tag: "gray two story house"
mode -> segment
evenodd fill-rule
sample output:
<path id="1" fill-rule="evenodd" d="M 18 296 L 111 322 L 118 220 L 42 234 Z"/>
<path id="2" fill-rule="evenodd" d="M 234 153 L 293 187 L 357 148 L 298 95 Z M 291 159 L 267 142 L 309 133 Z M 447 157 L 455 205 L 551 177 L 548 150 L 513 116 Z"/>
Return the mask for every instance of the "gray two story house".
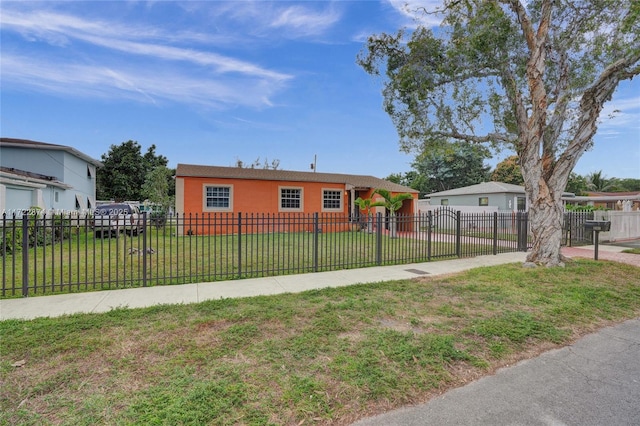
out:
<path id="1" fill-rule="evenodd" d="M 71 147 L 21 139 L 7 138 L 0 138 L 0 212 L 16 213 L 36 207 L 46 211 L 67 212 L 82 212 L 94 209 L 96 205 L 96 170 L 102 163 Z"/>

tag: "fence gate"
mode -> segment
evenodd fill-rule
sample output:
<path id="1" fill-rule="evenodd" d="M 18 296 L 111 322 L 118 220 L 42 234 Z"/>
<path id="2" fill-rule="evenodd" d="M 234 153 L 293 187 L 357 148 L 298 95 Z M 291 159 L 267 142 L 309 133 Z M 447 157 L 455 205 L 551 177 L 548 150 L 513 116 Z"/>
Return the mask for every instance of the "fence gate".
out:
<path id="1" fill-rule="evenodd" d="M 564 212 L 563 229 L 563 235 L 562 244 L 567 246 L 580 245 L 586 245 L 593 244 L 593 236 L 591 231 L 585 229 L 584 225 L 585 221 L 594 219 L 594 212 Z"/>
<path id="2" fill-rule="evenodd" d="M 430 256 L 435 258 L 442 257 L 460 256 L 460 242 L 461 234 L 460 211 L 455 210 L 445 206 L 428 212 L 429 234 L 429 241 L 441 243 L 433 246 L 430 250 Z"/>

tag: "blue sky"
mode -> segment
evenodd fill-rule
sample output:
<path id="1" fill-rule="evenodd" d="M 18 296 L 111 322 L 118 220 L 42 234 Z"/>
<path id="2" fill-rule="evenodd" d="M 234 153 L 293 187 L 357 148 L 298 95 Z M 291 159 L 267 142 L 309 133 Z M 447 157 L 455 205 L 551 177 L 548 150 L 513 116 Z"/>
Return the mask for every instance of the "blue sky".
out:
<path id="1" fill-rule="evenodd" d="M 237 160 L 279 159 L 281 169 L 306 170 L 317 155 L 317 171 L 383 176 L 409 170 L 413 156 L 399 152 L 396 130 L 382 108 L 381 81 L 366 74 L 355 61 L 368 35 L 410 27 L 415 23 L 403 10 L 404 0 L 384 1 L 261 2 L 74 1 L 68 2 L 1 2 L 1 135 L 67 145 L 98 159 L 113 145 L 136 139 L 145 150 L 154 143 L 158 154 L 168 156 L 170 168 L 182 163 L 233 166 Z M 619 109 L 614 119 L 604 119 L 595 140 L 595 147 L 580 160 L 575 171 L 582 175 L 601 170 L 606 177 L 640 178 L 640 81 L 623 83 L 601 117 Z M 504 151 L 491 162 L 491 166 L 510 153 Z"/>

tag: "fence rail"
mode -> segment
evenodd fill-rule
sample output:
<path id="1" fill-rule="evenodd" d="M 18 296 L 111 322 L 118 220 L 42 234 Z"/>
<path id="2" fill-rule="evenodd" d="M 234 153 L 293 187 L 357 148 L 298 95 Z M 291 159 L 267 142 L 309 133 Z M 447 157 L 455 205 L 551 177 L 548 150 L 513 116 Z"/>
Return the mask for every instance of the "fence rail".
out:
<path id="1" fill-rule="evenodd" d="M 527 215 L 506 213 L 468 214 L 445 208 L 414 216 L 374 216 L 363 222 L 347 216 L 334 214 L 289 214 L 285 215 L 237 214 L 175 215 L 153 221 L 144 214 L 139 232 L 122 232 L 111 238 L 109 232 L 92 227 L 91 216 L 45 215 L 2 216 L 0 233 L 0 277 L 2 281 L 1 297 L 9 297 L 130 287 L 193 283 L 366 267 L 380 265 L 422 262 L 445 258 L 464 257 L 527 250 Z"/>

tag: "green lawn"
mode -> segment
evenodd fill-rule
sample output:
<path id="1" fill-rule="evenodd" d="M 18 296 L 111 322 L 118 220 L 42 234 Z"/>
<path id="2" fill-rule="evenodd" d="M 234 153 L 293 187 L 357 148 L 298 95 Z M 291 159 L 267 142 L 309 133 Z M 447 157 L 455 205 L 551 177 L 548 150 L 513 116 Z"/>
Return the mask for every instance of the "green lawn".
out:
<path id="1" fill-rule="evenodd" d="M 274 296 L 220 300 L 191 305 L 158 307 L 27 321 L 0 321 L 0 383 L 0 424 L 40 425 L 55 424 L 259 425 L 344 424 L 370 414 L 426 400 L 439 393 L 541 351 L 568 344 L 586 332 L 640 315 L 640 274 L 634 266 L 603 261 L 577 260 L 562 268 L 524 268 L 519 264 L 480 268 L 455 276 L 387 282 Z"/>
<path id="2" fill-rule="evenodd" d="M 382 234 L 379 246 L 376 235 L 363 232 L 328 232 L 317 235 L 317 239 L 310 232 L 205 236 L 207 235 L 176 236 L 175 229 L 154 229 L 137 236 L 121 236 L 117 238 L 95 238 L 90 232 L 73 232 L 68 240 L 30 249 L 28 253 L 28 283 L 30 295 L 47 294 L 143 286 L 145 275 L 147 286 L 191 283 L 364 267 L 377 265 L 378 259 L 382 265 L 425 261 L 435 258 L 450 258 L 455 256 L 455 242 L 428 243 L 417 238 L 391 238 Z M 5 291 L 2 297 L 20 297 L 22 293 L 22 265 L 24 252 L 18 251 L 0 258 L 0 275 Z M 493 250 L 490 245 L 461 245 L 462 253 L 490 254 Z M 154 250 L 144 258 L 141 254 L 144 247 Z"/>

